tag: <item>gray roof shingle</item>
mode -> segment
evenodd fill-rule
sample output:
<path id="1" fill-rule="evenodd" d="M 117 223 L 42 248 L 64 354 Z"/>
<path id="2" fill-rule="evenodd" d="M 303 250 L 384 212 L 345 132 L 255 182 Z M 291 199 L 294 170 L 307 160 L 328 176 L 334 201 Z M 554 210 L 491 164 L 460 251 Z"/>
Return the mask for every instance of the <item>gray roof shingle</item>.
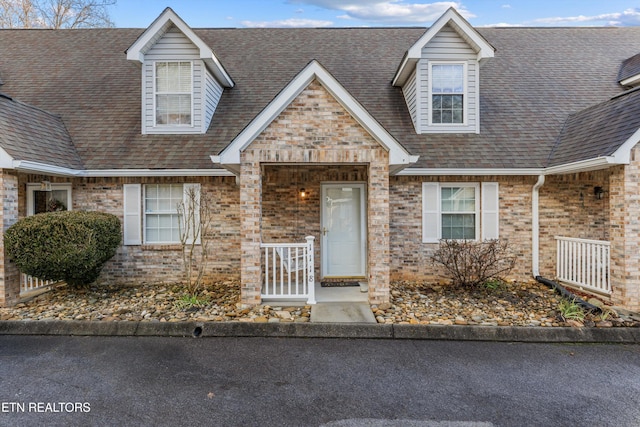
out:
<path id="1" fill-rule="evenodd" d="M 640 128 L 640 88 L 627 92 L 612 99 L 584 110 L 569 117 L 558 139 L 557 147 L 552 153 L 547 166 L 555 166 L 572 162 L 576 159 L 589 159 L 611 155 Z"/>
<path id="2" fill-rule="evenodd" d="M 61 116 L 86 169 L 136 168 L 215 169 L 209 156 L 220 152 L 311 60 L 316 59 L 412 154 L 421 155 L 417 167 L 442 168 L 527 168 L 544 166 L 569 115 L 606 100 L 622 92 L 617 79 L 622 62 L 636 53 L 640 42 L 640 27 L 621 28 L 478 28 L 479 32 L 496 48 L 495 57 L 482 65 L 480 72 L 481 134 L 416 134 L 400 89 L 390 84 L 405 52 L 424 32 L 425 28 L 239 29 L 198 29 L 194 30 L 213 50 L 236 83 L 234 88 L 225 90 L 207 135 L 140 135 L 140 67 L 127 61 L 124 52 L 144 30 L 137 29 L 29 30 L 0 30 L 0 73 L 3 77 L 3 91 L 21 100 Z"/>
<path id="3" fill-rule="evenodd" d="M 636 76 L 640 74 L 640 54 L 638 54 L 624 61 L 620 69 L 618 77 L 618 81 L 620 82 L 630 77 Z"/>
<path id="4" fill-rule="evenodd" d="M 83 165 L 60 118 L 37 108 L 22 103 L 0 94 L 0 145 L 14 160 L 38 162 L 44 164 L 73 169 L 82 169 Z"/>

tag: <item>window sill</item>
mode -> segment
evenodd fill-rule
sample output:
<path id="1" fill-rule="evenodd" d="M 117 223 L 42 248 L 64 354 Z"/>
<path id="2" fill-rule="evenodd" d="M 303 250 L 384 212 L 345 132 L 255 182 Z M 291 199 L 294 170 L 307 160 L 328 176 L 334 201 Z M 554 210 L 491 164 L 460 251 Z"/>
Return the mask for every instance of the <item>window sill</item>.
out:
<path id="1" fill-rule="evenodd" d="M 142 250 L 153 251 L 173 251 L 180 250 L 182 249 L 182 245 L 173 243 L 169 244 L 154 244 L 149 243 L 145 244 L 142 244 L 141 247 Z"/>

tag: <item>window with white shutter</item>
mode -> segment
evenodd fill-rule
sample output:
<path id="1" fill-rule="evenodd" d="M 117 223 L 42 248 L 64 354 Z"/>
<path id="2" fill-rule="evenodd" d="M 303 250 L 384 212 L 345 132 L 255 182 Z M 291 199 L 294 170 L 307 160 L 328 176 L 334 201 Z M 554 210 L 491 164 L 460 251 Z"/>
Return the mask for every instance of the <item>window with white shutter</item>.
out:
<path id="1" fill-rule="evenodd" d="M 148 184 L 144 185 L 138 184 L 125 184 L 123 188 L 124 192 L 124 245 L 154 244 L 169 244 L 180 243 L 180 233 L 185 231 L 184 220 L 177 207 L 181 203 L 188 207 L 188 190 L 193 188 L 195 196 L 195 222 L 199 224 L 200 194 L 200 184 Z M 198 235 L 195 243 L 199 243 L 200 237 Z"/>
<path id="2" fill-rule="evenodd" d="M 423 183 L 422 193 L 423 199 L 422 219 L 423 225 L 423 243 L 436 243 L 442 239 L 464 240 L 497 239 L 499 235 L 499 204 L 498 183 L 448 183 Z"/>

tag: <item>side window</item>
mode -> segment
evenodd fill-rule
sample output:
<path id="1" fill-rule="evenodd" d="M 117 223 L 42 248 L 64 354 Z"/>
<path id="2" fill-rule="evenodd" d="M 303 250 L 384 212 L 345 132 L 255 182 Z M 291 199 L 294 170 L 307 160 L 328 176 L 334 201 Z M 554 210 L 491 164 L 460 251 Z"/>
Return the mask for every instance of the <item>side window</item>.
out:
<path id="1" fill-rule="evenodd" d="M 45 212 L 72 210 L 72 200 L 71 196 L 72 184 L 60 184 L 50 183 L 46 180 L 41 183 L 35 183 L 27 184 L 27 216 Z"/>

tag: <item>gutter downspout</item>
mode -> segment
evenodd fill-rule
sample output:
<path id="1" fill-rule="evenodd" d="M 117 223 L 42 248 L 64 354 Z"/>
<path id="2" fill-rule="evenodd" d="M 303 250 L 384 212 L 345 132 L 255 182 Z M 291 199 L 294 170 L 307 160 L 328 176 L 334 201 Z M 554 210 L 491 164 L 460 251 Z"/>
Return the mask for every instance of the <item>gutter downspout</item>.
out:
<path id="1" fill-rule="evenodd" d="M 539 175 L 537 181 L 532 190 L 532 274 L 534 278 L 540 277 L 539 264 L 539 190 L 545 183 L 545 175 Z"/>

